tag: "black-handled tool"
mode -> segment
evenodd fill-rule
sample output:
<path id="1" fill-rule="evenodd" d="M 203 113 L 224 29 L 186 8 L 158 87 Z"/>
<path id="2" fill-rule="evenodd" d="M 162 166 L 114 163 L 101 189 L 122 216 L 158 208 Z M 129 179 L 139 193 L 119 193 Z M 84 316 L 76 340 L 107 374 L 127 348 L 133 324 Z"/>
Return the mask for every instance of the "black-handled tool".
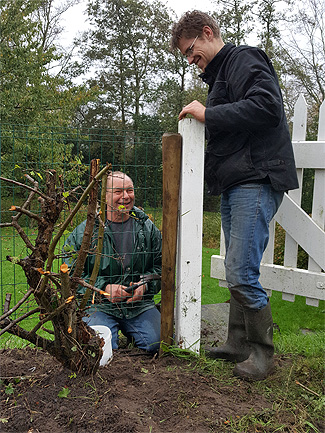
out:
<path id="1" fill-rule="evenodd" d="M 161 276 L 157 274 L 150 274 L 146 275 L 140 275 L 140 281 L 137 283 L 126 288 L 125 291 L 128 293 L 130 293 L 137 288 L 153 280 L 156 280 L 161 279 Z"/>

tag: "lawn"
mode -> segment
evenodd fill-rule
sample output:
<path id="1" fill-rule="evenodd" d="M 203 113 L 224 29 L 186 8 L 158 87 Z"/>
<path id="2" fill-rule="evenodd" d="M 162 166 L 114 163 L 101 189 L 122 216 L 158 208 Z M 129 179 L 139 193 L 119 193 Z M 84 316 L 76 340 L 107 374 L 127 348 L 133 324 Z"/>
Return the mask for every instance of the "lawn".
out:
<path id="1" fill-rule="evenodd" d="M 276 326 L 275 340 L 280 350 L 298 351 L 305 353 L 311 353 L 323 343 L 325 319 L 325 306 L 322 300 L 318 308 L 306 305 L 304 298 L 297 296 L 294 303 L 282 300 L 279 292 L 272 292 L 271 303 L 274 321 Z M 7 261 L 5 256 L 23 257 L 28 253 L 20 237 L 15 234 L 10 227 L 1 230 L 0 271 L 1 271 L 0 282 L 1 305 L 3 305 L 6 293 L 12 293 L 12 307 L 23 296 L 27 289 L 25 277 L 20 267 Z M 228 289 L 218 285 L 218 280 L 210 277 L 210 269 L 211 255 L 220 253 L 217 248 L 209 248 L 205 246 L 202 250 L 202 305 L 226 302 L 230 298 Z M 24 326 L 29 329 L 37 320 L 36 316 L 25 321 Z M 12 343 L 12 337 L 8 335 L 1 336 L 2 345 L 10 338 Z M 28 233 L 30 237 L 35 237 L 36 233 L 31 229 Z M 210 239 L 209 232 L 210 228 L 206 232 L 205 240 Z M 32 302 L 25 306 L 23 312 L 28 308 L 32 308 Z M 19 341 L 15 339 L 15 344 Z"/>

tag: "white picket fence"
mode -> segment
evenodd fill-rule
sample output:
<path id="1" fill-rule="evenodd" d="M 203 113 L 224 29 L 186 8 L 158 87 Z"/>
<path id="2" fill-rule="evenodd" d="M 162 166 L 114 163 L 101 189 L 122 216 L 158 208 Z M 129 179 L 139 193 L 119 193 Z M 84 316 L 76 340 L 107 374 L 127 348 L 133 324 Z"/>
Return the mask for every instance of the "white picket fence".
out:
<path id="1" fill-rule="evenodd" d="M 319 300 L 325 299 L 325 177 L 325 103 L 322 104 L 319 115 L 318 141 L 306 141 L 307 105 L 302 94 L 297 101 L 294 114 L 292 139 L 300 188 L 286 194 L 282 203 L 270 226 L 270 241 L 262 261 L 260 282 L 271 296 L 272 290 L 281 291 L 283 300 L 294 301 L 296 295 L 304 296 L 308 305 L 319 306 Z M 184 119 L 179 124 L 179 130 L 183 140 L 182 169 L 182 181 L 180 195 L 180 206 L 178 246 L 176 307 L 175 320 L 176 341 L 180 347 L 190 348 L 198 353 L 200 341 L 201 305 L 202 222 L 204 125 L 193 119 Z M 306 214 L 301 207 L 303 168 L 315 168 L 312 215 Z M 224 264 L 225 245 L 221 231 L 220 255 L 211 256 L 211 277 L 219 279 L 219 286 L 226 286 Z M 274 253 L 275 225 L 277 221 L 286 232 L 284 256 L 284 267 L 273 263 Z M 298 244 L 309 254 L 308 270 L 297 268 Z"/>

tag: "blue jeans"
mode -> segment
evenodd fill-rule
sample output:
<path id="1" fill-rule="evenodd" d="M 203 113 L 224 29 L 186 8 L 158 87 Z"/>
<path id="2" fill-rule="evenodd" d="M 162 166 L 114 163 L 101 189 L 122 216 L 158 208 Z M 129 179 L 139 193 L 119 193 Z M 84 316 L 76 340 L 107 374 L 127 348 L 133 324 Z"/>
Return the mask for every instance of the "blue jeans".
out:
<path id="1" fill-rule="evenodd" d="M 247 183 L 233 187 L 223 193 L 221 199 L 221 211 L 222 225 L 225 237 L 226 254 L 225 261 L 226 280 L 231 294 L 243 307 L 255 310 L 259 310 L 265 307 L 268 301 L 268 296 L 259 281 L 261 260 L 269 239 L 269 224 L 281 204 L 284 193 L 275 191 L 270 184 Z"/>
<path id="2" fill-rule="evenodd" d="M 110 328 L 112 335 L 112 349 L 118 349 L 118 331 L 121 330 L 124 335 L 129 338 L 133 338 L 136 346 L 139 348 L 149 352 L 154 353 L 158 351 L 160 346 L 160 330 L 161 318 L 160 313 L 155 306 L 154 308 L 147 310 L 135 317 L 130 319 L 122 318 L 118 318 L 99 311 L 90 314 L 89 317 L 84 317 L 83 319 L 89 326 L 96 325 L 102 325 Z"/>

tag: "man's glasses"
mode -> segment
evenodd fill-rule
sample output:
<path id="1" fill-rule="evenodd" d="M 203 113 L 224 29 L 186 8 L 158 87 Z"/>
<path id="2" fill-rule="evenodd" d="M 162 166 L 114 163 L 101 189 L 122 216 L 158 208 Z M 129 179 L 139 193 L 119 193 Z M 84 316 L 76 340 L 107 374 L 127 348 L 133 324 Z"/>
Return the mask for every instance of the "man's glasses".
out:
<path id="1" fill-rule="evenodd" d="M 200 35 L 197 35 L 194 40 L 190 46 L 185 52 L 185 57 L 189 57 L 193 55 L 193 51 L 195 43 L 197 40 L 199 36 Z"/>

